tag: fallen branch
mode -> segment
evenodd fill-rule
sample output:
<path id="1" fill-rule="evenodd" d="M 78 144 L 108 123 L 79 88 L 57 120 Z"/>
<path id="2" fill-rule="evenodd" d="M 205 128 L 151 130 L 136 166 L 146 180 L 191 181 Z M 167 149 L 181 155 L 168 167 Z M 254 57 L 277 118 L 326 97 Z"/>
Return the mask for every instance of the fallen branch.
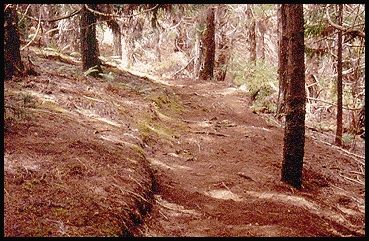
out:
<path id="1" fill-rule="evenodd" d="M 320 99 L 318 99 L 311 97 L 307 97 L 308 100 L 312 100 L 322 102 L 333 106 L 337 106 L 337 105 L 328 101 Z M 351 108 L 343 106 L 342 108 L 348 110 L 352 110 L 352 111 L 356 110 L 360 110 L 362 109 L 361 107 L 357 108 Z"/>
<path id="2" fill-rule="evenodd" d="M 188 67 L 188 66 L 195 58 L 196 57 L 192 57 L 188 63 L 182 68 L 180 69 L 170 76 L 172 79 L 174 77 L 179 73 Z"/>
<path id="3" fill-rule="evenodd" d="M 339 173 L 339 176 L 343 177 L 343 178 L 351 181 L 357 183 L 361 185 L 365 185 L 365 182 L 361 182 L 361 181 L 350 178 Z"/>
<path id="4" fill-rule="evenodd" d="M 329 143 L 321 140 L 319 140 L 316 138 L 312 136 L 311 137 L 311 138 L 317 141 L 319 141 L 334 148 L 339 150 L 340 151 L 345 153 L 346 154 L 350 155 L 350 157 L 351 157 L 360 164 L 364 166 L 365 166 L 365 162 L 359 161 L 361 160 L 355 159 L 358 158 L 364 160 L 365 160 L 365 156 L 358 155 L 354 153 L 348 151 L 335 145 Z M 354 158 L 355 157 L 357 158 Z"/>
<path id="5" fill-rule="evenodd" d="M 31 44 L 35 39 L 38 34 L 41 24 L 41 15 L 42 11 L 40 9 L 39 14 L 39 16 L 37 28 L 32 39 L 23 47 L 20 49 L 23 50 Z"/>
<path id="6" fill-rule="evenodd" d="M 111 184 L 116 187 L 123 193 L 127 193 L 131 194 L 136 197 L 139 198 L 147 203 L 152 204 L 149 201 L 139 194 L 136 193 L 128 190 L 123 190 L 123 188 L 118 185 L 114 183 Z M 116 180 L 114 177 L 113 179 L 116 181 Z"/>
<path id="7" fill-rule="evenodd" d="M 213 135 L 218 136 L 229 137 L 229 135 L 224 134 L 215 132 L 199 131 L 194 131 L 191 133 L 200 134 Z"/>

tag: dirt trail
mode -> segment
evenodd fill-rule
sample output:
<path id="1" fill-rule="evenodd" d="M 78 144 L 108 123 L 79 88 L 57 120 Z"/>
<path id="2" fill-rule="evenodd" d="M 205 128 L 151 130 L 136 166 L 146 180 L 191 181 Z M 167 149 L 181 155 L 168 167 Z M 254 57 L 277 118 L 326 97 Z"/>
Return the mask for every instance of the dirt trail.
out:
<path id="1" fill-rule="evenodd" d="M 16 79 L 5 83 L 5 90 L 4 177 L 4 236 L 120 236 L 125 235 L 148 236 L 364 236 L 365 222 L 365 192 L 364 177 L 361 171 L 365 168 L 364 160 L 320 141 L 320 136 L 307 130 L 302 191 L 294 190 L 280 181 L 280 173 L 283 143 L 283 129 L 271 119 L 261 117 L 250 110 L 247 93 L 226 83 L 204 82 L 183 79 L 167 80 L 154 80 L 119 71 L 112 79 L 97 79 L 81 76 L 81 70 L 77 66 L 46 59 L 43 55 L 32 56 L 42 75 Z"/>
<path id="2" fill-rule="evenodd" d="M 338 175 L 358 168 L 353 159 L 308 138 L 306 145 L 306 153 L 304 169 L 304 188 L 300 191 L 295 190 L 280 182 L 280 173 L 283 143 L 283 129 L 272 125 L 250 111 L 246 93 L 222 83 L 178 81 L 168 81 L 175 93 L 186 107 L 185 111 L 173 121 L 185 122 L 186 128 L 173 142 L 152 141 L 147 148 L 150 154 L 148 158 L 154 171 L 159 186 L 155 196 L 155 204 L 151 213 L 137 233 L 143 236 L 339 236 L 364 235 L 364 186 L 352 184 Z"/>

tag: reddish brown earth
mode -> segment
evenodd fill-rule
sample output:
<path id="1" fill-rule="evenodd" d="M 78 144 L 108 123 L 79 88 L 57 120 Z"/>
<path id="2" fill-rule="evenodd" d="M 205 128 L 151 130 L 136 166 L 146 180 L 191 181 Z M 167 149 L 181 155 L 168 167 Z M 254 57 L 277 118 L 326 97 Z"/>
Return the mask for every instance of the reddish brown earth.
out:
<path id="1" fill-rule="evenodd" d="M 251 112 L 248 94 L 226 83 L 198 82 L 192 80 L 176 79 L 161 81 L 142 78 L 126 73 L 116 74 L 115 80 L 81 77 L 79 67 L 33 56 L 41 74 L 5 82 L 5 88 L 4 227 L 5 236 L 117 236 L 121 235 L 154 236 L 365 236 L 365 198 L 363 143 L 358 143 L 359 151 L 354 154 L 330 145 L 332 137 L 307 130 L 302 189 L 296 190 L 280 181 L 283 141 L 283 129 L 272 117 L 262 116 Z"/>

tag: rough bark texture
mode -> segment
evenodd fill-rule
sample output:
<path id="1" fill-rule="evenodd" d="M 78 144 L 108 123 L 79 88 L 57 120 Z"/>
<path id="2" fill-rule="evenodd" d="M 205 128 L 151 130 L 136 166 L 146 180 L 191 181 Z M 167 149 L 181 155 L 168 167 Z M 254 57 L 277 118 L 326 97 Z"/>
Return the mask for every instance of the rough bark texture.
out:
<path id="1" fill-rule="evenodd" d="M 80 39 L 81 45 L 82 65 L 84 72 L 92 67 L 97 66 L 97 71 L 91 73 L 92 76 L 97 77 L 99 72 L 102 72 L 100 65 L 101 63 L 99 59 L 99 54 L 98 43 L 96 37 L 96 18 L 94 14 L 89 11 L 85 6 L 81 12 L 80 27 Z M 88 7 L 95 10 L 95 5 L 89 4 Z"/>
<path id="2" fill-rule="evenodd" d="M 337 117 L 336 115 L 337 123 L 335 142 L 337 146 L 342 146 L 342 136 L 343 132 L 342 123 L 342 104 L 343 106 L 342 99 L 342 31 L 339 30 L 338 32 L 337 47 L 338 45 L 337 54 L 338 59 L 337 62 Z M 338 23 L 341 27 L 342 23 L 342 4 L 339 4 Z"/>
<path id="3" fill-rule="evenodd" d="M 285 5 L 281 3 L 281 6 L 279 10 L 279 17 L 278 21 L 279 27 L 279 66 L 278 70 L 279 80 L 279 88 L 277 108 L 277 116 L 285 111 L 286 94 L 287 86 L 287 51 L 286 51 L 288 43 L 287 32 L 287 23 L 286 18 Z"/>
<path id="4" fill-rule="evenodd" d="M 13 75 L 23 74 L 24 70 L 23 64 L 21 60 L 20 49 L 20 42 L 18 29 L 17 24 L 18 26 L 18 19 L 16 10 L 14 5 L 6 5 L 8 6 L 4 11 L 4 69 L 5 79 L 10 79 Z"/>
<path id="5" fill-rule="evenodd" d="M 286 108 L 286 120 L 284 136 L 283 161 L 282 166 L 282 180 L 296 188 L 300 188 L 302 181 L 302 174 L 304 151 L 305 127 L 305 83 L 304 48 L 304 31 L 303 8 L 303 4 L 286 4 L 285 8 L 287 17 L 288 43 L 288 62 L 287 66 L 288 86 Z"/>
<path id="6" fill-rule="evenodd" d="M 224 81 L 225 79 L 226 74 L 228 65 L 228 63 L 230 56 L 230 41 L 227 37 L 223 31 L 221 34 L 221 38 L 218 49 L 218 57 L 216 63 L 217 67 L 216 68 L 216 80 L 219 81 Z"/>
<path id="7" fill-rule="evenodd" d="M 204 61 L 201 70 L 200 68 L 199 78 L 203 80 L 209 80 L 213 78 L 214 63 L 215 57 L 215 29 L 214 14 L 214 10 L 211 6 L 208 10 L 207 14 L 206 23 L 206 28 L 203 34 L 201 44 L 203 49 L 202 53 L 203 53 L 202 59 L 203 57 Z"/>
<path id="8" fill-rule="evenodd" d="M 220 32 L 220 37 L 217 46 L 216 53 L 217 51 L 217 56 L 215 66 L 215 79 L 218 81 L 224 81 L 226 76 L 228 64 L 230 58 L 232 42 L 231 38 L 226 34 L 227 22 L 227 18 L 228 10 L 225 4 L 219 4 L 217 10 L 217 31 Z"/>

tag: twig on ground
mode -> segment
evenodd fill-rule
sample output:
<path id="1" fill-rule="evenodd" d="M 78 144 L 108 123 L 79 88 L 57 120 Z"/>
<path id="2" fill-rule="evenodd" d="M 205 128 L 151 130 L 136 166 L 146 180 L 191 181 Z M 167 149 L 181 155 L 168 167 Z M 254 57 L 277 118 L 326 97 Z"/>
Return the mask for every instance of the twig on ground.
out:
<path id="1" fill-rule="evenodd" d="M 141 195 L 129 190 L 123 190 L 122 187 L 114 183 L 111 184 L 116 187 L 123 193 L 126 193 L 124 192 L 134 195 L 136 197 L 137 197 L 150 204 L 150 202 L 145 198 Z M 112 179 L 116 182 L 118 182 L 113 176 Z"/>
<path id="2" fill-rule="evenodd" d="M 365 185 L 365 182 L 364 182 L 350 178 L 341 174 L 338 175 L 342 177 L 343 177 L 343 178 L 351 181 L 357 183 L 361 185 Z"/>
<path id="3" fill-rule="evenodd" d="M 230 136 L 222 133 L 213 132 L 201 131 L 194 131 L 191 133 L 200 134 L 212 135 L 219 136 L 228 137 Z"/>
<path id="4" fill-rule="evenodd" d="M 227 186 L 226 185 L 223 181 L 221 183 L 227 190 L 231 192 L 230 188 Z"/>
<path id="5" fill-rule="evenodd" d="M 342 152 L 343 152 L 351 157 L 356 161 L 362 165 L 365 166 L 365 162 L 358 160 L 357 158 L 364 160 L 365 160 L 365 157 L 348 151 L 342 148 L 329 143 L 321 140 L 319 140 L 316 138 L 312 136 L 311 135 L 312 139 L 313 139 L 317 141 L 321 142 L 334 148 Z"/>

